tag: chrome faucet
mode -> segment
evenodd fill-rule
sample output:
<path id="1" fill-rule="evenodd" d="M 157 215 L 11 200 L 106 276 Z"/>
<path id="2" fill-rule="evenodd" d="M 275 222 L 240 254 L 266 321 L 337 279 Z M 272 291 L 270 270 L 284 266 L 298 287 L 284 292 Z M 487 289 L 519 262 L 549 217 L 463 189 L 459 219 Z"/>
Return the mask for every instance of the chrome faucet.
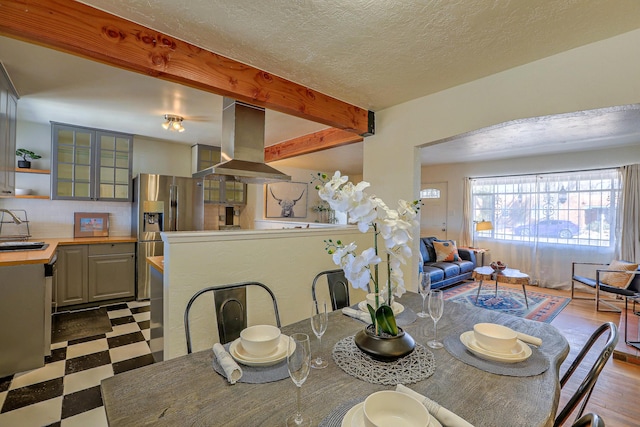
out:
<path id="1" fill-rule="evenodd" d="M 12 218 L 14 222 L 14 223 L 18 225 L 22 223 L 22 220 L 15 215 L 14 213 L 9 210 L 1 208 L 0 207 L 0 212 L 5 212 L 9 214 Z"/>

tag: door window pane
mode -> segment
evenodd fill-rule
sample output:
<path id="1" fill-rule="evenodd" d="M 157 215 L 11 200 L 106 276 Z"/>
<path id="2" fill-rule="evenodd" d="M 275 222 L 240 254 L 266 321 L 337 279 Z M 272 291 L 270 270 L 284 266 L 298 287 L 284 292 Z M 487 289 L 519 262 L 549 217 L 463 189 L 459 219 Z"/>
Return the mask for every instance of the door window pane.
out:
<path id="1" fill-rule="evenodd" d="M 129 173 L 128 169 L 116 169 L 115 172 L 115 182 L 119 184 L 128 184 L 129 180 Z"/>
<path id="2" fill-rule="evenodd" d="M 89 183 L 76 183 L 74 187 L 75 191 L 73 195 L 75 197 L 79 197 L 86 198 L 90 197 L 90 188 Z"/>
<path id="3" fill-rule="evenodd" d="M 73 176 L 73 165 L 69 164 L 60 164 L 58 167 L 58 179 L 65 180 L 72 180 Z"/>
<path id="4" fill-rule="evenodd" d="M 110 168 L 106 168 L 102 167 L 100 169 L 100 182 L 101 184 L 108 183 L 114 183 L 114 170 Z"/>
<path id="5" fill-rule="evenodd" d="M 100 187 L 100 197 L 103 198 L 113 198 L 114 196 L 114 189 L 112 185 L 105 184 L 101 184 Z"/>
<path id="6" fill-rule="evenodd" d="M 79 165 L 75 167 L 75 180 L 83 181 L 88 183 L 90 180 L 90 166 L 81 166 Z"/>

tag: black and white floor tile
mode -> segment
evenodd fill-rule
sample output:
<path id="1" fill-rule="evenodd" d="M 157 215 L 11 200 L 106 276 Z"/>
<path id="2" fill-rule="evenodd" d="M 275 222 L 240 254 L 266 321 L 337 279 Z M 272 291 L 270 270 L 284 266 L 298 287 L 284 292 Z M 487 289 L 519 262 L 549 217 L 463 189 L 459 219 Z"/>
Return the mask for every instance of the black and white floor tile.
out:
<path id="1" fill-rule="evenodd" d="M 126 371 L 153 363 L 148 343 L 150 339 L 150 314 L 148 301 L 138 302 L 134 301 L 106 306 L 112 326 L 112 332 L 64 342 L 52 344 L 52 355 L 46 358 L 45 366 L 34 370 L 20 373 L 0 379 L 0 427 L 82 426 L 100 427 L 107 425 L 100 389 L 101 380 Z"/>

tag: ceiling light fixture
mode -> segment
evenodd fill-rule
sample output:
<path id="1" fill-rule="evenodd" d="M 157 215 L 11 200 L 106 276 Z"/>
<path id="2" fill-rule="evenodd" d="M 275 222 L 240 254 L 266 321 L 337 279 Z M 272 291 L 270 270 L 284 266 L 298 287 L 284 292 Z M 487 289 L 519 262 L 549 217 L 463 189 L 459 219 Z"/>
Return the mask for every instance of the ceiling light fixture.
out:
<path id="1" fill-rule="evenodd" d="M 165 122 L 161 126 L 166 130 L 168 130 L 182 132 L 186 129 L 182 125 L 183 117 L 169 114 L 165 114 L 164 116 Z"/>

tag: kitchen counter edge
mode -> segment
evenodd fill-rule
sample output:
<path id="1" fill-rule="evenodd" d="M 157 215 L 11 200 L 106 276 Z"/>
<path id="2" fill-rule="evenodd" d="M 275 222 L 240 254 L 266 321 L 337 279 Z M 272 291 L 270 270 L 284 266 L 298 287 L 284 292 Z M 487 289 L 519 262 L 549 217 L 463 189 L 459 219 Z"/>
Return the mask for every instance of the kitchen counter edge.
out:
<path id="1" fill-rule="evenodd" d="M 118 243 L 134 243 L 138 240 L 134 237 L 126 236 L 112 236 L 108 237 L 62 238 L 42 238 L 44 239 L 32 238 L 28 241 L 41 241 L 46 243 L 50 246 L 43 250 L 32 250 L 5 252 L 0 253 L 0 267 L 5 266 L 13 266 L 31 264 L 46 264 L 50 262 L 53 257 L 58 246 L 70 245 L 93 244 Z"/>

